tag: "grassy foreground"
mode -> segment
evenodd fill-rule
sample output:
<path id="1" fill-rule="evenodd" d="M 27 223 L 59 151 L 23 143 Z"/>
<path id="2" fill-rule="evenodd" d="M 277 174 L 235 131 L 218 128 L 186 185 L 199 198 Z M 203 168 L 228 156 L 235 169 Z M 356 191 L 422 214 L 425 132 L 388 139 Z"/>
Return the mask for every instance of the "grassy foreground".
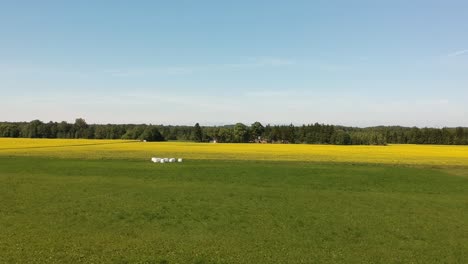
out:
<path id="1" fill-rule="evenodd" d="M 447 171 L 446 163 L 440 163 L 443 167 L 425 164 L 421 157 L 417 167 L 371 164 L 372 156 L 363 164 L 332 160 L 312 162 L 308 160 L 290 161 L 272 160 L 274 149 L 286 145 L 262 145 L 260 153 L 247 149 L 248 158 L 226 147 L 223 156 L 215 160 L 209 159 L 216 151 L 200 151 L 204 148 L 220 148 L 224 145 L 166 143 L 132 143 L 101 145 L 94 141 L 32 141 L 24 144 L 0 144 L 0 263 L 463 263 L 468 257 L 468 182 L 467 169 L 456 160 Z M 176 157 L 185 152 L 181 157 L 193 157 L 180 164 L 151 164 L 147 158 L 148 152 L 161 153 Z M 313 152 L 307 158 L 312 158 L 319 149 L 329 146 L 296 146 Z M 338 157 L 347 157 L 335 149 L 326 154 Z M 163 145 L 178 150 L 173 152 L 154 147 Z M 427 156 L 435 161 L 438 154 L 429 152 Z M 70 145 L 95 144 L 87 146 L 63 147 L 64 143 Z M 44 143 L 60 146 L 53 148 L 44 148 Z M 238 157 L 232 160 L 221 159 L 229 155 Z M 460 147 L 462 155 L 467 148 Z M 28 144 L 38 142 L 43 146 Z M 137 146 L 142 146 L 140 150 L 133 150 Z M 422 146 L 431 148 L 440 146 Z"/>

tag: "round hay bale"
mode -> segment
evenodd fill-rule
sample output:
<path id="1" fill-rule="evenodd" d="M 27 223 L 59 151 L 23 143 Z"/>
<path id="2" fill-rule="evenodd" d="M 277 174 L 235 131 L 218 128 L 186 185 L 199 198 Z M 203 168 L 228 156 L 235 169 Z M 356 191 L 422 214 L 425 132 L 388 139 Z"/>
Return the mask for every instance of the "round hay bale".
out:
<path id="1" fill-rule="evenodd" d="M 176 161 L 176 159 L 174 158 L 170 158 L 169 161 L 170 162 L 172 163 Z"/>
<path id="2" fill-rule="evenodd" d="M 176 161 L 181 162 L 184 160 L 182 158 L 177 158 L 179 159 Z"/>

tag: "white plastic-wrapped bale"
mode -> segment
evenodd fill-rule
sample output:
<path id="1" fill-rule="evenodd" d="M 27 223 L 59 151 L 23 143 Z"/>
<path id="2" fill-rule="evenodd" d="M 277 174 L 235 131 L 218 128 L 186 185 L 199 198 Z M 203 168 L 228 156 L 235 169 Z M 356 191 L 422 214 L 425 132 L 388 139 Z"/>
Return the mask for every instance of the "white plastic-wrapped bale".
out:
<path id="1" fill-rule="evenodd" d="M 176 161 L 181 162 L 184 160 L 182 158 L 177 158 L 179 159 Z"/>
<path id="2" fill-rule="evenodd" d="M 151 160 L 152 162 L 156 162 L 156 158 L 154 157 L 152 157 Z"/>
<path id="3" fill-rule="evenodd" d="M 172 163 L 176 161 L 176 159 L 174 158 L 170 158 L 169 161 L 170 162 Z"/>
<path id="4" fill-rule="evenodd" d="M 160 163 L 165 163 L 165 161 L 166 160 L 162 159 L 161 158 Z"/>
<path id="5" fill-rule="evenodd" d="M 169 162 L 169 158 L 164 158 L 165 163 L 166 162 Z"/>

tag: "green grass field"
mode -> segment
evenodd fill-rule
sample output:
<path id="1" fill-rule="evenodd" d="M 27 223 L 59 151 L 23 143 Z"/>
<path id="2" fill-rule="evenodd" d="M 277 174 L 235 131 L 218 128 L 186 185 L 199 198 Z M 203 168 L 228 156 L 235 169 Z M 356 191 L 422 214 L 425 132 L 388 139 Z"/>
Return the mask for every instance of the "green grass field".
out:
<path id="1" fill-rule="evenodd" d="M 0 263 L 465 263 L 468 258 L 468 179 L 464 166 L 447 169 L 437 167 L 336 163 L 301 161 L 191 160 L 178 164 L 153 164 L 146 160 L 134 159 L 91 159 L 4 155 L 0 155 Z"/>

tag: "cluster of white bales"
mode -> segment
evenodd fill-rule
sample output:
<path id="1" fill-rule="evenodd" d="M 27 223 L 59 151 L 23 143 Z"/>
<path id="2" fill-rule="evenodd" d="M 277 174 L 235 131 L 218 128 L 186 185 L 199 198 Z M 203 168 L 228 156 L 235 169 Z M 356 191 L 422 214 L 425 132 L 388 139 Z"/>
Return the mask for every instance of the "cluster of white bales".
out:
<path id="1" fill-rule="evenodd" d="M 151 160 L 154 163 L 168 163 L 166 162 L 172 163 L 177 162 L 181 162 L 183 161 L 182 158 L 177 158 L 179 159 L 173 158 L 164 158 L 152 157 Z"/>

